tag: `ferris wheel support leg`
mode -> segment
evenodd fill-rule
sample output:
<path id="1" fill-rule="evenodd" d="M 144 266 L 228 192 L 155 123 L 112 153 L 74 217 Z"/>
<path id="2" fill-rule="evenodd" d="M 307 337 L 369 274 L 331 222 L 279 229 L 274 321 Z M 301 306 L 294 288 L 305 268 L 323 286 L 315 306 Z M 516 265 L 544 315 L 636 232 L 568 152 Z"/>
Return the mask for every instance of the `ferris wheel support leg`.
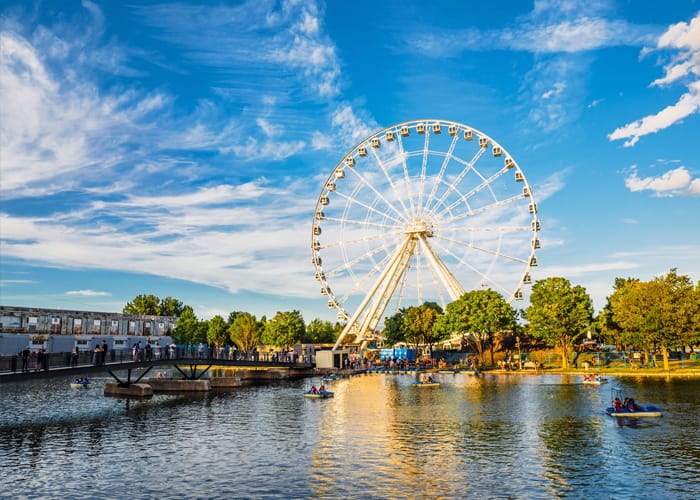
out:
<path id="1" fill-rule="evenodd" d="M 397 262 L 404 253 L 411 240 L 409 235 L 397 248 L 389 263 L 377 280 L 370 291 L 366 295 L 362 302 L 348 322 L 338 338 L 332 349 L 333 350 L 337 350 L 345 337 L 356 323 L 357 320 L 373 297 L 376 291 L 384 281 L 387 275 L 391 273 Z"/>
<path id="2" fill-rule="evenodd" d="M 425 254 L 437 273 L 440 279 L 453 300 L 456 300 L 464 294 L 465 292 L 463 288 L 434 250 L 430 244 L 429 244 L 425 235 L 421 234 L 419 238 L 425 249 Z"/>
<path id="3" fill-rule="evenodd" d="M 415 249 L 416 241 L 415 237 L 411 237 L 408 246 L 400 253 L 399 257 L 393 265 L 393 269 L 385 278 L 377 299 L 373 302 L 369 310 L 364 316 L 359 329 L 360 335 L 364 337 L 376 327 L 379 321 L 396 289 L 401 278 L 405 273 L 408 268 L 411 258 Z M 366 346 L 366 338 L 363 338 L 361 346 Z"/>

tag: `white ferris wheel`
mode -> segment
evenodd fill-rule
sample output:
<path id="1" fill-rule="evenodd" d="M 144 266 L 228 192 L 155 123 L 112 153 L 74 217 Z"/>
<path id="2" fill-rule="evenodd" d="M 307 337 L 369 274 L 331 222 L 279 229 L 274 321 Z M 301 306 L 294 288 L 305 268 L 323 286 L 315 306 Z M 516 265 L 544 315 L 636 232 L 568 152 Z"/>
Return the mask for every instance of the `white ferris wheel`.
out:
<path id="1" fill-rule="evenodd" d="M 329 307 L 337 309 L 338 321 L 348 321 L 333 349 L 338 349 L 349 333 L 364 349 L 384 315 L 391 316 L 401 308 L 433 301 L 444 307 L 469 290 L 490 288 L 500 293 L 510 302 L 524 298 L 525 286 L 532 282 L 530 269 L 537 264 L 535 252 L 540 246 L 538 235 L 540 224 L 531 188 L 515 159 L 498 143 L 482 132 L 461 123 L 431 119 L 400 123 L 374 133 L 352 148 L 332 170 L 317 199 L 312 228 L 312 260 L 321 294 L 327 296 Z"/>

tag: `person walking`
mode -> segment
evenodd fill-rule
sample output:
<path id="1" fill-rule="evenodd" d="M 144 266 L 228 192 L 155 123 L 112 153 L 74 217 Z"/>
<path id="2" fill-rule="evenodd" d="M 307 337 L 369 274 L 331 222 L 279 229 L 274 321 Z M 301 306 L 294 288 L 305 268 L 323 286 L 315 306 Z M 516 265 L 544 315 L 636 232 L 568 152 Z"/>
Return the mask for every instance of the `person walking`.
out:
<path id="1" fill-rule="evenodd" d="M 108 347 L 107 343 L 105 339 L 102 340 L 101 351 L 101 363 L 102 365 L 106 364 L 106 359 L 108 348 Z"/>
<path id="2" fill-rule="evenodd" d="M 31 350 L 27 347 L 25 347 L 25 348 L 22 352 L 22 372 L 28 372 L 29 370 L 29 359 L 31 354 Z"/>
<path id="3" fill-rule="evenodd" d="M 71 353 L 71 367 L 75 368 L 78 366 L 79 352 L 79 346 L 75 345 Z"/>

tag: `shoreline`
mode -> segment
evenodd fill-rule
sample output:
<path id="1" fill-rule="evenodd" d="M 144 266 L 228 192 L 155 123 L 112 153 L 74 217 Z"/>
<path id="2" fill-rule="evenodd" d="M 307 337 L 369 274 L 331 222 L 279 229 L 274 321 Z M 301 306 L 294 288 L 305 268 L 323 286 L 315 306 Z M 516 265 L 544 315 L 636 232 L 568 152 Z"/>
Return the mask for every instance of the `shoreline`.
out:
<path id="1" fill-rule="evenodd" d="M 673 369 L 669 370 L 655 369 L 618 370 L 614 369 L 590 370 L 586 371 L 582 370 L 543 369 L 535 370 L 504 370 L 498 369 L 481 371 L 484 373 L 512 374 L 533 375 L 566 375 L 575 376 L 592 375 L 623 377 L 664 377 L 691 378 L 700 377 L 700 370 L 695 368 L 689 369 Z"/>

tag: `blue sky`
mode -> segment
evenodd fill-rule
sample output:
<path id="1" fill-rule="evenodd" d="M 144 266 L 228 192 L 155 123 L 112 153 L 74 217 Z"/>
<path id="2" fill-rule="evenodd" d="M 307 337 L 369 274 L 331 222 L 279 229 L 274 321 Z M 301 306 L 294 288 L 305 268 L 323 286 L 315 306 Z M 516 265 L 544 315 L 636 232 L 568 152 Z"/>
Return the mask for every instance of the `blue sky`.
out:
<path id="1" fill-rule="evenodd" d="M 700 281 L 700 1 L 658 1 L 562 1 L 420 2 L 408 0 L 380 2 L 252 1 L 207 3 L 62 1 L 4 2 L 0 40 L 0 304 L 118 312 L 137 294 L 171 295 L 194 307 L 200 319 L 240 309 L 268 317 L 279 311 L 299 309 L 308 322 L 315 317 L 336 320 L 315 280 L 309 245 L 315 205 L 326 180 L 347 152 L 370 134 L 398 123 L 429 118 L 468 124 L 500 142 L 518 162 L 537 200 L 542 229 L 533 280 L 560 275 L 587 289 L 599 311 L 618 276 L 647 280 L 673 269 Z"/>

